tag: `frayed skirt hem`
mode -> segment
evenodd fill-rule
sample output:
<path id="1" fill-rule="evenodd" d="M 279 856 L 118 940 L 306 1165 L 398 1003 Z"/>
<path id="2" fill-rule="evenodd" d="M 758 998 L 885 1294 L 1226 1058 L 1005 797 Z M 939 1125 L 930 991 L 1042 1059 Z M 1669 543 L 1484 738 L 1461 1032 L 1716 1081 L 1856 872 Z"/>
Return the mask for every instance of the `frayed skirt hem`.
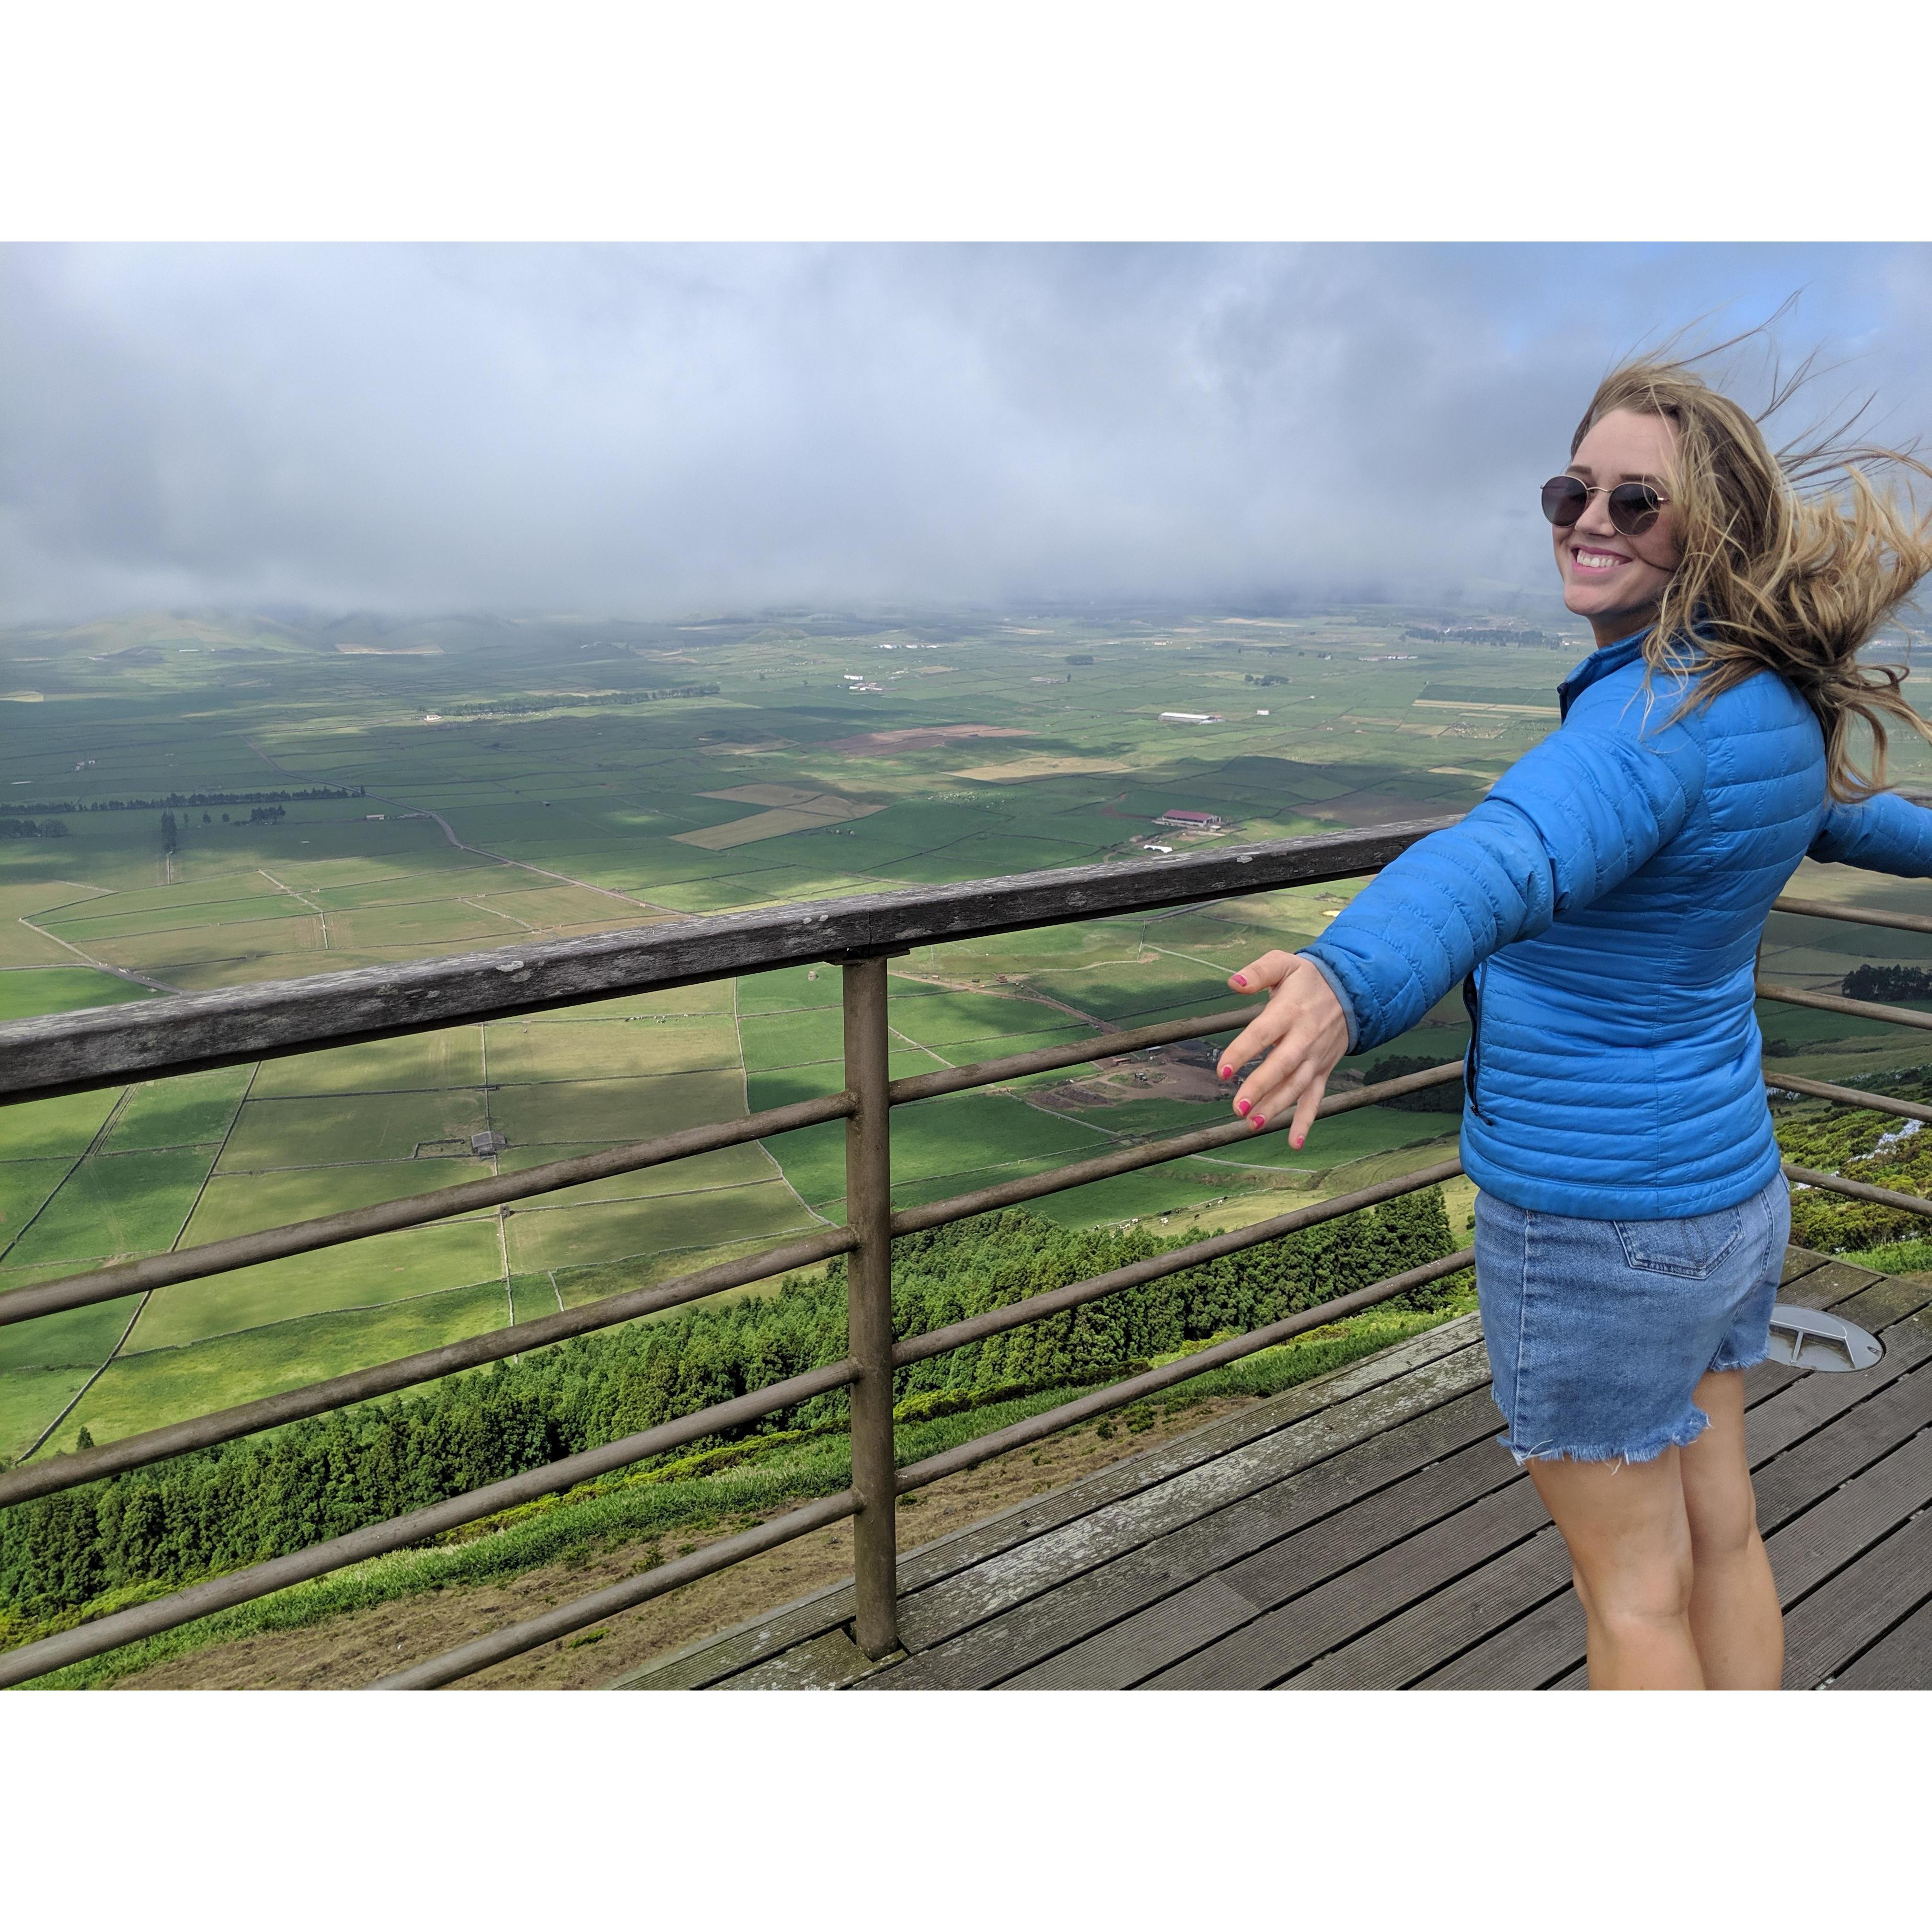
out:
<path id="1" fill-rule="evenodd" d="M 1532 1462 L 1555 1461 L 1642 1464 L 1653 1461 L 1671 1447 L 1686 1448 L 1698 1439 L 1709 1425 L 1709 1417 L 1694 1408 L 1689 1418 L 1674 1427 L 1655 1431 L 1628 1443 L 1607 1444 L 1538 1444 L 1525 1449 L 1513 1442 L 1507 1433 L 1494 1439 L 1509 1450 L 1519 1468 Z"/>

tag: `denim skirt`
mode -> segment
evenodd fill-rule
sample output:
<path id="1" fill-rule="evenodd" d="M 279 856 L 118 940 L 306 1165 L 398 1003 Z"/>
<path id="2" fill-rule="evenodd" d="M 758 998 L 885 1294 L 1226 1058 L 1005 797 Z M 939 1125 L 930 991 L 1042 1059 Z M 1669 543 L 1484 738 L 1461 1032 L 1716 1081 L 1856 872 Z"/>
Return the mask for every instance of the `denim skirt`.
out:
<path id="1" fill-rule="evenodd" d="M 1496 1401 L 1508 1427 L 1502 1440 L 1521 1462 L 1535 1457 L 1640 1462 L 1696 1439 L 1710 1420 L 1693 1400 L 1696 1384 L 1706 1372 L 1745 1368 L 1764 1358 L 1790 1224 L 1788 1186 L 1781 1174 L 1738 1205 L 1699 1216 L 1658 1220 L 1592 1220 L 1520 1209 L 1485 1192 L 1476 1202 L 1475 1242 L 1478 1295 Z"/>

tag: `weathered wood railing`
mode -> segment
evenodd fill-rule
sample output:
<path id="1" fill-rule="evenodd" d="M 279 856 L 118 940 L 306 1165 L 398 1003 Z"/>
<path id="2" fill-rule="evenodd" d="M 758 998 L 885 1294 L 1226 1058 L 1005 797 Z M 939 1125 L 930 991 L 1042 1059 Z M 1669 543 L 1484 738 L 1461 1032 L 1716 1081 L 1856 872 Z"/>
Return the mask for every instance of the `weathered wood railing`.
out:
<path id="1" fill-rule="evenodd" d="M 780 908 L 386 969 L 367 969 L 74 1013 L 0 1026 L 0 1103 L 22 1102 L 824 960 L 842 968 L 845 1088 L 837 1094 L 411 1197 L 0 1293 L 0 1326 L 406 1228 L 842 1118 L 847 1124 L 845 1224 L 736 1260 L 260 1400 L 0 1472 L 0 1505 L 18 1503 L 848 1255 L 848 1352 L 844 1359 L 640 1433 L 0 1653 L 0 1686 L 9 1685 L 532 1501 L 844 1386 L 851 1392 L 852 1478 L 848 1488 L 611 1587 L 388 1676 L 378 1688 L 424 1688 L 452 1682 L 830 1522 L 855 1517 L 855 1640 L 874 1658 L 896 1648 L 898 1496 L 1468 1266 L 1466 1249 L 908 1466 L 896 1466 L 892 1424 L 894 1369 L 1448 1179 L 1461 1171 L 1453 1159 L 896 1342 L 891 1320 L 892 1238 L 1255 1137 L 1245 1120 L 1112 1150 L 1089 1160 L 895 1212 L 890 1195 L 892 1108 L 1154 1046 L 1232 1033 L 1260 1009 L 1252 1005 L 894 1081 L 887 1075 L 886 959 L 914 947 L 1364 876 L 1448 820 Z M 1460 1078 L 1457 1061 L 1326 1098 L 1328 1117 Z M 1932 1020 L 1905 1010 L 1761 986 L 1761 994 L 1922 1027 Z M 1787 1076 L 1781 1086 L 1922 1120 L 1932 1108 Z M 1803 1180 L 1932 1215 L 1932 1203 L 1794 1169 Z M 1826 904 L 1790 900 L 1783 909 L 1834 918 L 1862 917 Z M 1932 921 L 1884 914 L 1874 922 L 1932 932 Z"/>

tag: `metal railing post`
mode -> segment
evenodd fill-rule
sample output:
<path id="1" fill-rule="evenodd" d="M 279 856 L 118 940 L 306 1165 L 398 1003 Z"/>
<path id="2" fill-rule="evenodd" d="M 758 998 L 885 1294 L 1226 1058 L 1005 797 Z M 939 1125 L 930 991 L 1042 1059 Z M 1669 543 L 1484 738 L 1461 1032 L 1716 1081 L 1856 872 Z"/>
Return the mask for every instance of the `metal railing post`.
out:
<path id="1" fill-rule="evenodd" d="M 886 961 L 878 956 L 842 963 L 844 1049 L 847 1086 L 856 1103 L 846 1130 L 847 1220 L 857 1241 L 848 1262 L 849 1351 L 860 1371 L 850 1392 L 852 1489 L 860 1501 L 855 1524 L 855 1641 L 865 1655 L 876 1659 L 898 1648 L 896 1618 L 896 1474 L 893 1438 L 890 1159 Z"/>

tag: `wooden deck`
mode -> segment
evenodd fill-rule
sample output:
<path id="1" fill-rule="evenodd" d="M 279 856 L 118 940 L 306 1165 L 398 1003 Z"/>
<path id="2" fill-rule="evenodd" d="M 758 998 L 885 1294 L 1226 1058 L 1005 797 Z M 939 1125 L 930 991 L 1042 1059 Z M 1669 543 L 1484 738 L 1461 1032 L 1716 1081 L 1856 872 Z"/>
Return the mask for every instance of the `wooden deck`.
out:
<path id="1" fill-rule="evenodd" d="M 1532 1487 L 1500 1446 L 1479 1326 L 1470 1316 L 910 1553 L 901 1562 L 902 1655 L 868 1665 L 849 1637 L 850 1585 L 821 1592 L 619 1680 L 621 1688 L 1573 1688 L 1582 1684 L 1583 1626 L 1563 1547 Z M 1864 1373 L 1803 1374 L 1769 1363 L 1748 1372 L 1748 1436 L 1763 1532 L 1786 1612 L 1787 1688 L 1932 1688 L 1932 1289 L 1791 1250 L 1783 1298 L 1837 1310 L 1885 1340 L 1884 1360 Z"/>

